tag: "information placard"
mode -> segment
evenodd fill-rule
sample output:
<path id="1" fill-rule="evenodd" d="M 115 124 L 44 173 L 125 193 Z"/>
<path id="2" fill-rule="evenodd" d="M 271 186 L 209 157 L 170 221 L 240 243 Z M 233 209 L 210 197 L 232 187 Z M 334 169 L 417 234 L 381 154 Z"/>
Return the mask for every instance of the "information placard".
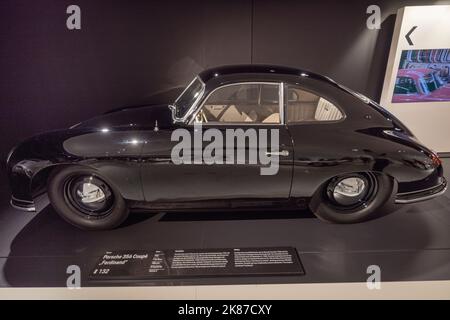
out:
<path id="1" fill-rule="evenodd" d="M 160 250 L 130 250 L 110 251 L 106 252 L 101 256 L 90 274 L 90 278 L 95 280 L 128 279 L 137 279 L 176 277 L 228 276 L 271 275 L 301 275 L 305 273 L 296 249 L 292 247 L 271 247 L 269 248 L 232 248 L 210 249 L 182 249 Z"/>

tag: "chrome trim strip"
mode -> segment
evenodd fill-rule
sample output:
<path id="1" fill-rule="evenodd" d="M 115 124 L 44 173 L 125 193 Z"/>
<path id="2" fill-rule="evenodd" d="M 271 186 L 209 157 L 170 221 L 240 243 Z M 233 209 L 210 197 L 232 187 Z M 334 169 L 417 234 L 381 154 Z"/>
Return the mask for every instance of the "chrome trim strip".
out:
<path id="1" fill-rule="evenodd" d="M 270 155 L 285 156 L 289 156 L 289 151 L 287 150 L 282 150 L 278 152 L 265 152 L 266 156 Z"/>
<path id="2" fill-rule="evenodd" d="M 435 186 L 419 190 L 420 191 L 411 191 L 409 192 L 399 193 L 396 195 L 405 196 L 412 194 L 415 194 L 428 191 L 431 190 L 439 188 L 441 186 L 446 184 L 445 180 L 444 182 L 443 180 L 440 184 Z"/>
<path id="3" fill-rule="evenodd" d="M 188 123 L 188 125 L 193 125 L 196 116 L 206 102 L 209 97 L 217 90 L 225 87 L 237 85 L 248 84 L 262 84 L 275 85 L 282 86 L 283 82 L 273 81 L 243 81 L 241 82 L 236 82 L 223 85 L 216 88 L 209 93 L 204 99 L 202 104 L 198 106 Z M 236 125 L 266 125 L 264 126 L 271 125 L 279 125 L 284 124 L 284 119 L 281 118 L 282 117 L 281 112 L 283 111 L 283 107 L 278 111 L 280 111 L 280 123 L 252 123 L 238 122 L 228 123 L 224 122 L 222 123 L 220 122 L 202 123 L 202 125 L 227 125 L 231 126 Z M 281 108 L 284 101 L 282 95 L 279 98 L 280 104 Z M 284 90 L 279 88 L 279 93 L 280 95 L 280 90 Z"/>
<path id="4" fill-rule="evenodd" d="M 197 78 L 200 78 L 197 76 L 193 78 L 184 89 L 174 102 L 174 104 L 180 99 L 190 86 L 194 83 Z"/>
<path id="5" fill-rule="evenodd" d="M 11 158 L 17 146 L 17 145 L 13 147 L 9 152 L 7 156 L 6 163 L 7 164 L 9 164 Z"/>
<path id="6" fill-rule="evenodd" d="M 13 203 L 13 199 L 10 200 L 10 205 L 14 208 L 22 211 L 31 212 L 36 212 L 36 210 L 35 206 L 25 207 L 20 206 L 16 205 Z"/>
<path id="7" fill-rule="evenodd" d="M 24 202 L 32 204 L 35 202 L 31 200 L 25 200 L 19 199 L 13 196 L 11 196 L 11 199 L 19 202 Z"/>
<path id="8" fill-rule="evenodd" d="M 397 194 L 397 196 L 409 195 L 414 194 L 420 194 L 420 193 L 435 189 L 438 189 L 443 186 L 443 189 L 438 192 L 431 194 L 426 195 L 424 196 L 420 196 L 416 198 L 406 199 L 395 199 L 395 203 L 400 204 L 404 204 L 418 202 L 428 200 L 441 195 L 445 193 L 448 187 L 446 180 L 444 180 L 440 185 L 430 188 L 418 191 L 406 193 Z"/>
<path id="9" fill-rule="evenodd" d="M 279 104 L 280 104 L 279 108 L 280 124 L 284 125 L 285 124 L 284 109 L 285 105 L 284 104 L 284 82 L 280 82 L 282 83 L 279 83 Z"/>

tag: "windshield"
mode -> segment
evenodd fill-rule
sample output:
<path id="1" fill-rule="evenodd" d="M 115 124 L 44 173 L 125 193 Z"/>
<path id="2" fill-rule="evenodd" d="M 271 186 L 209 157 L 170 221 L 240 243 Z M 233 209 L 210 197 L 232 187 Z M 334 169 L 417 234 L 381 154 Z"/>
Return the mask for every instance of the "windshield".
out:
<path id="1" fill-rule="evenodd" d="M 201 94 L 204 86 L 202 81 L 197 77 L 196 77 L 177 99 L 174 104 L 175 108 L 175 115 L 178 119 L 184 117 L 189 109 Z"/>

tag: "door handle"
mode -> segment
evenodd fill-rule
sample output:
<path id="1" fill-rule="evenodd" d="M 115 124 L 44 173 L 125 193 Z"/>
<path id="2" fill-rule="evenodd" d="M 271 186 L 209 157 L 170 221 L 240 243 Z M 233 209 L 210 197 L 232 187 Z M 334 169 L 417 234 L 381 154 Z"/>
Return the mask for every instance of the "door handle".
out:
<path id="1" fill-rule="evenodd" d="M 265 152 L 265 153 L 267 156 L 270 155 L 287 156 L 289 156 L 289 151 L 285 150 L 281 150 L 283 151 L 275 152 Z"/>

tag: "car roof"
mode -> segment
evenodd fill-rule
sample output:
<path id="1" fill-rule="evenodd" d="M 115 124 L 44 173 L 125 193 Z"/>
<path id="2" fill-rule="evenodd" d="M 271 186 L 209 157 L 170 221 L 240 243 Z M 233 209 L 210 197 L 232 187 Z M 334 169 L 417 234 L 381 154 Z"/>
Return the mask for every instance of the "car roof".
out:
<path id="1" fill-rule="evenodd" d="M 334 81 L 327 77 L 305 70 L 295 68 L 273 65 L 251 64 L 242 64 L 240 65 L 231 65 L 221 66 L 213 68 L 207 69 L 198 74 L 199 76 L 205 83 L 210 80 L 217 77 L 229 75 L 242 74 L 262 74 L 283 75 L 303 77 L 311 77 L 335 83 Z"/>
<path id="2" fill-rule="evenodd" d="M 427 68 L 418 68 L 416 69 L 399 69 L 398 74 L 398 76 L 407 76 L 412 78 L 417 79 L 427 74 L 434 72 L 435 70 Z"/>

